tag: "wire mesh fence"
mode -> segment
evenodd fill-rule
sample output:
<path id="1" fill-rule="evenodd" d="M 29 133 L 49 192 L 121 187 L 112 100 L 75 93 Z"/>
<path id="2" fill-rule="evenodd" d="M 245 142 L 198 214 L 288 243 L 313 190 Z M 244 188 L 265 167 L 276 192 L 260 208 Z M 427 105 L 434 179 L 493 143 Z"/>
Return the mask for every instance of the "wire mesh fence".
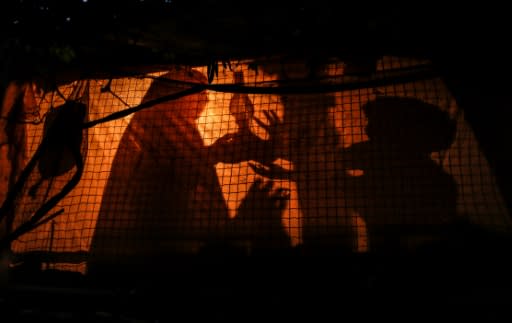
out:
<path id="1" fill-rule="evenodd" d="M 83 84 L 87 84 L 86 126 L 97 120 L 105 120 L 83 130 L 80 150 L 84 163 L 80 182 L 47 214 L 61 213 L 11 243 L 15 255 L 38 255 L 44 268 L 91 272 L 111 265 L 144 267 L 171 255 L 193 255 L 232 250 L 246 254 L 253 254 L 305 248 L 360 252 L 411 249 L 448 237 L 460 226 L 470 224 L 498 231 L 510 231 L 510 219 L 490 168 L 464 116 L 440 78 L 427 72 L 428 62 L 390 57 L 379 58 L 372 74 L 347 73 L 346 64 L 336 61 L 312 67 L 301 62 L 230 62 L 230 66 L 182 68 L 116 79 L 77 81 L 45 93 L 31 88 L 23 105 L 26 111 L 36 111 L 24 125 L 25 164 L 41 144 L 48 118 Z M 57 166 L 57 170 L 49 171 L 40 160 L 29 176 L 15 205 L 13 228 L 18 227 L 70 181 L 80 165 L 67 160 L 56 142 L 47 153 L 48 164 Z M 188 90 L 185 96 L 151 105 L 155 100 Z M 148 107 L 123 116 L 117 113 L 145 103 Z M 114 114 L 119 118 L 102 119 Z M 215 75 L 210 85 L 207 77 Z"/>

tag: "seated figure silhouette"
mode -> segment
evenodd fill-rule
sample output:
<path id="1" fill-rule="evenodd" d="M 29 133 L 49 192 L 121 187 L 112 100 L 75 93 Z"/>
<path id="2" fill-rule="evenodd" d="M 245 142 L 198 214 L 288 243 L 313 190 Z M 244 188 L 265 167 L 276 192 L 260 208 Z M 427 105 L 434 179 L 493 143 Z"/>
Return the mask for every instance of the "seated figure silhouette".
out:
<path id="1" fill-rule="evenodd" d="M 231 222 L 231 231 L 234 236 L 246 241 L 250 254 L 270 254 L 275 251 L 281 251 L 291 247 L 291 242 L 290 238 L 282 224 L 282 214 L 287 205 L 289 197 L 289 191 L 281 188 L 273 190 L 273 181 L 269 180 L 265 184 L 262 179 L 256 179 L 250 188 L 247 194 L 241 202 L 237 210 L 237 215 Z"/>
<path id="2" fill-rule="evenodd" d="M 246 133 L 225 135 L 210 146 L 205 146 L 196 125 L 196 120 L 207 105 L 207 95 L 205 91 L 163 103 L 135 113 L 121 139 L 104 193 L 90 252 L 87 272 L 92 275 L 107 271 L 128 270 L 139 272 L 153 272 L 165 263 L 164 258 L 171 255 L 196 253 L 207 243 L 221 239 L 229 218 L 227 209 L 214 166 L 218 162 L 232 163 L 251 159 L 270 158 L 267 147 L 271 142 L 259 139 L 256 135 Z M 206 84 L 206 77 L 197 71 L 183 69 L 165 74 L 153 82 L 142 102 L 146 102 L 188 88 L 189 85 L 171 83 L 168 79 Z"/>
<path id="3" fill-rule="evenodd" d="M 341 151 L 344 169 L 358 169 L 363 171 L 363 175 L 356 177 L 348 177 L 344 175 L 337 180 L 344 181 L 347 200 L 362 216 L 366 223 L 371 251 L 397 251 L 411 249 L 442 235 L 447 227 L 456 222 L 456 184 L 451 176 L 430 158 L 431 153 L 449 148 L 455 137 L 455 122 L 437 107 L 414 98 L 392 97 L 380 97 L 363 105 L 362 109 L 368 120 L 366 132 L 370 140 L 353 145 Z"/>
<path id="4" fill-rule="evenodd" d="M 229 221 L 225 231 L 223 239 L 211 242 L 205 245 L 201 250 L 201 255 L 208 256 L 252 256 L 285 254 L 291 250 L 291 240 L 282 222 L 282 216 L 289 200 L 290 192 L 286 189 L 280 188 L 274 189 L 274 182 L 270 180 L 265 181 L 258 177 L 251 185 L 246 195 L 242 200 L 238 208 L 235 217 Z"/>

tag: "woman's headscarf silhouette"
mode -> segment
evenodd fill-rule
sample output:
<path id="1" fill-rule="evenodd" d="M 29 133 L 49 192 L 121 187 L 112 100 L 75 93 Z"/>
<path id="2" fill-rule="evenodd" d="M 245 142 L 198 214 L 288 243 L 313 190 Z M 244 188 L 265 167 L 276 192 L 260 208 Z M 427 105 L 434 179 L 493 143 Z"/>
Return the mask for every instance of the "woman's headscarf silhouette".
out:
<path id="1" fill-rule="evenodd" d="M 113 163 L 109 179 L 105 189 L 90 253 L 89 273 L 95 273 L 111 266 L 143 271 L 160 262 L 166 255 L 196 252 L 217 230 L 221 231 L 229 217 L 213 163 L 208 157 L 208 151 L 203 142 L 195 122 L 207 104 L 207 94 L 202 92 L 154 106 L 136 113 L 131 120 L 122 138 Z M 206 83 L 205 75 L 193 70 L 182 69 L 165 74 L 153 82 L 142 101 L 145 102 L 186 89 L 191 85 L 172 83 L 170 79 L 199 83 Z"/>

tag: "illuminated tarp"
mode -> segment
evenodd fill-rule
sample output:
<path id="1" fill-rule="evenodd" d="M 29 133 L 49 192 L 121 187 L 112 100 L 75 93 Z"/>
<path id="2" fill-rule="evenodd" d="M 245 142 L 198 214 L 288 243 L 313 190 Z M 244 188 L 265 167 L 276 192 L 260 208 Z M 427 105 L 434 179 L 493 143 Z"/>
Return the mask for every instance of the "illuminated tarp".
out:
<path id="1" fill-rule="evenodd" d="M 233 62 L 231 67 L 220 67 L 212 85 L 241 83 L 252 88 L 266 88 L 268 93 L 235 94 L 221 88 L 202 91 L 88 128 L 86 134 L 84 171 L 80 183 L 53 209 L 64 213 L 16 240 L 11 249 L 18 254 L 40 252 L 54 255 L 46 261 L 48 267 L 85 271 L 87 260 L 92 264 L 112 263 L 142 264 L 164 255 L 201 253 L 213 246 L 229 245 L 249 252 L 302 247 L 329 248 L 359 252 L 393 248 L 413 248 L 448 234 L 460 223 L 475 224 L 490 230 L 505 231 L 510 230 L 510 220 L 490 169 L 463 114 L 440 79 L 432 77 L 374 86 L 348 87 L 326 91 L 315 90 L 358 79 L 344 73 L 344 62 L 335 62 L 318 68 L 314 73 L 299 63 L 250 67 L 246 62 Z M 88 120 L 96 120 L 162 96 L 188 89 L 194 84 L 207 84 L 208 68 L 185 68 L 113 80 L 88 80 Z M 36 193 L 30 195 L 30 188 L 41 179 L 41 173 L 32 175 L 16 208 L 15 227 L 28 218 L 48 196 L 56 193 L 71 178 L 72 171 L 43 180 Z M 426 62 L 385 57 L 378 61 L 376 75 L 419 66 Z M 27 159 L 38 147 L 44 130 L 43 124 L 26 123 Z M 43 95 L 35 91 L 33 95 L 41 117 L 51 107 L 62 105 L 65 101 L 54 92 Z M 304 85 L 305 93 L 278 91 L 290 85 Z M 58 88 L 64 97 L 68 97 L 78 82 Z"/>

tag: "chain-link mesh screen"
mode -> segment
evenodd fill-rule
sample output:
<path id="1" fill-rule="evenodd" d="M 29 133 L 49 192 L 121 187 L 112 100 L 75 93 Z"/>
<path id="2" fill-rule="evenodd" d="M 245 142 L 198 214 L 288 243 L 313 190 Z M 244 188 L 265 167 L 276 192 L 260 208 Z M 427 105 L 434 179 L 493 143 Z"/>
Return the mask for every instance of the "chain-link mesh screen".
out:
<path id="1" fill-rule="evenodd" d="M 319 65 L 313 69 L 299 63 L 261 64 L 255 67 L 243 62 L 231 62 L 231 66 L 212 68 L 182 68 L 120 79 L 88 81 L 87 120 L 93 121 L 155 99 L 192 88 L 194 84 L 208 85 L 208 75 L 215 75 L 209 88 L 177 99 L 163 102 L 120 118 L 87 128 L 80 148 L 84 159 L 83 174 L 79 183 L 49 214 L 61 210 L 59 215 L 20 237 L 11 246 L 17 255 L 42 255 L 45 268 L 92 271 L 111 265 L 151 267 L 168 256 L 234 250 L 247 254 L 253 254 L 305 248 L 331 249 L 358 252 L 415 248 L 451 234 L 457 226 L 470 223 L 494 230 L 510 230 L 510 220 L 492 173 L 463 114 L 440 79 L 432 76 L 404 79 L 403 75 L 423 66 L 426 62 L 385 57 L 377 61 L 376 73 L 369 77 L 347 74 L 344 62 Z M 41 166 L 32 172 L 16 205 L 14 227 L 19 226 L 70 180 L 78 167 L 71 162 L 67 165 L 61 159 L 60 172 L 45 172 Z M 34 98 L 41 117 L 62 105 L 81 82 L 75 82 L 43 95 L 35 91 Z M 26 124 L 27 161 L 41 143 L 45 122 Z M 249 87 L 243 91 L 221 86 L 234 84 Z M 349 86 L 362 79 L 367 80 L 367 85 Z M 380 82 L 378 76 L 386 76 L 389 82 Z"/>

